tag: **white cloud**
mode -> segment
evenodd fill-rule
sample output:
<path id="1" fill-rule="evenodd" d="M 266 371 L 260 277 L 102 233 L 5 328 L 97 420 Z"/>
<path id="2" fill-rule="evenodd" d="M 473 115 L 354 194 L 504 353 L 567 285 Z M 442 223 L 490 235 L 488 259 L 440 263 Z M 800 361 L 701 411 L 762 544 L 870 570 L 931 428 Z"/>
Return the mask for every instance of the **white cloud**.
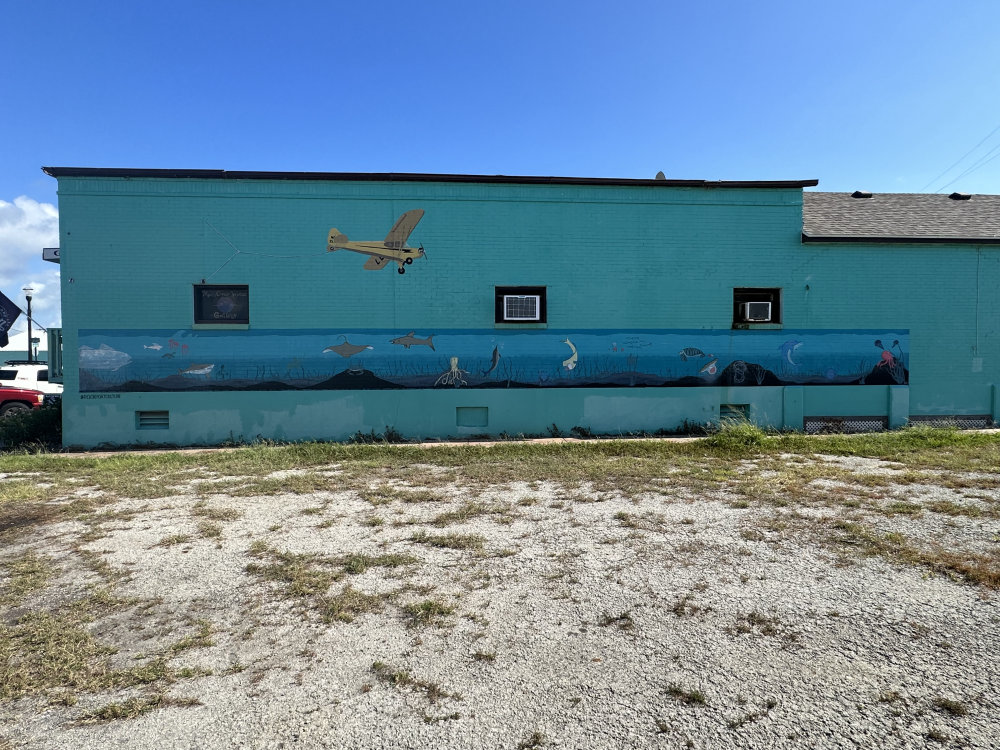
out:
<path id="1" fill-rule="evenodd" d="M 53 204 L 41 203 L 26 196 L 19 196 L 12 203 L 0 199 L 0 290 L 24 309 L 25 303 L 22 287 L 29 286 L 34 288 L 32 306 L 33 318 L 42 325 L 59 325 L 61 319 L 59 273 L 58 266 L 41 262 L 42 247 L 55 247 L 59 245 L 58 212 Z M 14 326 L 17 330 L 26 324 L 22 315 Z"/>

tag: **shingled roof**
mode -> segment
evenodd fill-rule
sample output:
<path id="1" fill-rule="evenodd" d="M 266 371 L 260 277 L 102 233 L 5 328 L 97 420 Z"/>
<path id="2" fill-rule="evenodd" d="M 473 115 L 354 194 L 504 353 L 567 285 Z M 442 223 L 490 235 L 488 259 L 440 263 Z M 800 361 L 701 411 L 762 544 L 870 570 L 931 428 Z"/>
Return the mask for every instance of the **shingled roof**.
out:
<path id="1" fill-rule="evenodd" d="M 946 244 L 1000 244 L 1000 195 L 962 195 L 870 193 L 837 193 L 804 191 L 803 196 L 803 225 L 802 238 L 804 242 L 934 243 Z"/>

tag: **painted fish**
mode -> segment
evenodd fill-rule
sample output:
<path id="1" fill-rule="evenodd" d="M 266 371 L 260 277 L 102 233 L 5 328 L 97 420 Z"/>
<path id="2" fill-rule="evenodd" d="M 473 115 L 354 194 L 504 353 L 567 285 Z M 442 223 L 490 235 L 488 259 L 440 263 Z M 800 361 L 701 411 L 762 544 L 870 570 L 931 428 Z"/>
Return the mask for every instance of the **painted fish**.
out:
<path id="1" fill-rule="evenodd" d="M 159 343 L 155 343 L 151 345 L 143 345 L 143 348 L 149 350 L 158 351 L 162 349 L 162 345 L 158 344 Z"/>
<path id="2" fill-rule="evenodd" d="M 178 371 L 179 374 L 190 376 L 209 376 L 216 365 L 210 364 L 198 363 L 200 364 L 193 364 L 187 368 Z"/>
<path id="3" fill-rule="evenodd" d="M 490 367 L 482 373 L 482 376 L 486 376 L 496 368 L 498 364 L 500 357 L 499 352 L 497 347 L 495 347 L 492 354 L 491 363 Z"/>
<path id="4" fill-rule="evenodd" d="M 433 333 L 424 339 L 416 338 L 412 330 L 404 336 L 393 339 L 389 343 L 401 345 L 408 349 L 412 346 L 424 345 L 429 347 L 432 351 L 436 351 L 433 344 Z"/>
<path id="5" fill-rule="evenodd" d="M 348 358 L 362 351 L 374 349 L 369 345 L 366 346 L 350 344 L 345 337 L 341 337 L 345 340 L 336 346 L 329 346 L 323 349 L 323 353 L 332 352 L 337 354 L 345 358 Z"/>
<path id="6" fill-rule="evenodd" d="M 568 345 L 572 352 L 570 357 L 562 362 L 562 366 L 569 370 L 573 370 L 576 366 L 578 359 L 578 353 L 576 348 L 572 342 L 568 339 L 567 339 L 560 342 Z"/>
<path id="7" fill-rule="evenodd" d="M 699 374 L 705 374 L 714 375 L 717 371 L 717 367 L 718 359 L 716 358 L 710 361 L 699 370 Z"/>
<path id="8" fill-rule="evenodd" d="M 799 364 L 792 359 L 792 356 L 797 349 L 803 345 L 804 343 L 793 339 L 783 343 L 779 348 L 782 358 L 795 367 Z"/>
<path id="9" fill-rule="evenodd" d="M 92 348 L 85 345 L 79 347 L 79 367 L 83 369 L 98 370 L 116 370 L 127 365 L 132 362 L 132 358 L 127 353 L 113 349 L 106 344 L 101 344 L 99 348 Z"/>
<path id="10" fill-rule="evenodd" d="M 175 357 L 174 353 L 170 352 L 162 354 L 160 358 L 166 358 L 171 359 Z"/>
<path id="11" fill-rule="evenodd" d="M 679 352 L 679 355 L 682 361 L 686 361 L 690 358 L 694 358 L 709 357 L 710 355 L 695 347 L 686 347 Z"/>

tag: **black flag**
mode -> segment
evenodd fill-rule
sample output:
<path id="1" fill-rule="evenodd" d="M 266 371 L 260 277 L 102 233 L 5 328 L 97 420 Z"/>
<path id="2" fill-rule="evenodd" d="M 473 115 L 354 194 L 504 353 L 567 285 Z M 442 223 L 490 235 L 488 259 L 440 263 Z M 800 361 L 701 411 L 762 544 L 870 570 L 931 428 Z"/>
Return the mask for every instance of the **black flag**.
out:
<path id="1" fill-rule="evenodd" d="M 20 308 L 4 295 L 0 291 L 0 348 L 8 346 L 9 341 L 8 332 L 21 312 Z"/>

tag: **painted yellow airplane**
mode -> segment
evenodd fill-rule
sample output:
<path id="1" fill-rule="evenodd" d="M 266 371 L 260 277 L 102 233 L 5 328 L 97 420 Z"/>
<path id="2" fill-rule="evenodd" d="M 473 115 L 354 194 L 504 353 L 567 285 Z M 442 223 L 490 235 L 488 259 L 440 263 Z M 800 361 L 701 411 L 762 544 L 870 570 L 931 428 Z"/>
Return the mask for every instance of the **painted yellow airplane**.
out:
<path id="1" fill-rule="evenodd" d="M 330 228 L 327 250 L 331 252 L 342 249 L 370 256 L 362 268 L 368 270 L 379 270 L 387 266 L 391 260 L 397 262 L 399 275 L 405 273 L 405 266 L 411 264 L 413 259 L 426 256 L 423 247 L 413 248 L 407 246 L 406 242 L 413 230 L 425 214 L 423 209 L 415 209 L 406 212 L 399 217 L 386 237 L 384 241 L 372 241 L 352 242 L 336 228 Z"/>

